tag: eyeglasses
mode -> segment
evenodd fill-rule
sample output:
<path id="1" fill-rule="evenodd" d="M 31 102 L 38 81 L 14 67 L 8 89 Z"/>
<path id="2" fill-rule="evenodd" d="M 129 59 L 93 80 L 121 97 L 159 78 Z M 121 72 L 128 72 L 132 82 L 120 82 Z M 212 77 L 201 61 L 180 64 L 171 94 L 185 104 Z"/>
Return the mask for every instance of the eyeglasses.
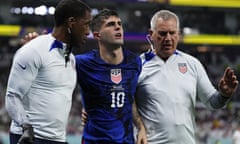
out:
<path id="1" fill-rule="evenodd" d="M 176 34 L 176 31 L 159 31 L 158 33 L 159 35 L 164 37 L 167 36 L 168 32 L 171 36 L 172 35 Z"/>

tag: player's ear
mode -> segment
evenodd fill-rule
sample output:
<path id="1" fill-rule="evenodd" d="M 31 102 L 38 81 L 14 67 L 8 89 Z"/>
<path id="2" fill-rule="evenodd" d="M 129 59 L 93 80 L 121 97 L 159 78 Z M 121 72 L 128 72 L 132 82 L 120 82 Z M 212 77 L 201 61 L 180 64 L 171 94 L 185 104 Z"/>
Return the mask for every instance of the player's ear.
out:
<path id="1" fill-rule="evenodd" d="M 100 37 L 100 33 L 95 31 L 94 33 L 93 31 L 93 36 L 95 39 L 99 39 Z"/>
<path id="2" fill-rule="evenodd" d="M 69 17 L 67 20 L 67 27 L 71 29 L 72 29 L 73 26 L 75 22 L 75 18 L 73 17 Z"/>
<path id="3" fill-rule="evenodd" d="M 151 43 L 153 41 L 152 38 L 153 31 L 150 29 L 149 28 L 147 37 L 148 37 Z"/>

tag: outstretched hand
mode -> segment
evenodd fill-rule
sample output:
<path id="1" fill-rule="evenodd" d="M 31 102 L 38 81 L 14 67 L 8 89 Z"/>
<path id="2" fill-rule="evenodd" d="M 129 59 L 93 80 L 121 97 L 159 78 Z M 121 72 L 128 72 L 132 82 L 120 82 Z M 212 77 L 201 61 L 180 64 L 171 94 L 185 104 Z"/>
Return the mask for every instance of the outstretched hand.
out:
<path id="1" fill-rule="evenodd" d="M 233 69 L 232 69 L 229 67 L 228 66 L 225 70 L 223 77 L 221 78 L 218 84 L 218 85 L 221 95 L 225 96 L 223 97 L 228 97 L 228 98 L 232 96 L 236 91 L 238 87 L 239 81 L 238 83 L 237 77 L 234 73 Z"/>

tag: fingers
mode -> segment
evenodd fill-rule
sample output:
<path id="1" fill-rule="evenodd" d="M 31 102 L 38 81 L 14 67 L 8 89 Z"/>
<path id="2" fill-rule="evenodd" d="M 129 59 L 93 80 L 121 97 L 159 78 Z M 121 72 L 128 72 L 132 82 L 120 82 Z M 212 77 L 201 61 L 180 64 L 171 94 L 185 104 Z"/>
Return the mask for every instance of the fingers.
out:
<path id="1" fill-rule="evenodd" d="M 229 67 L 227 67 L 224 73 L 223 80 L 227 85 L 233 88 L 237 86 L 238 84 L 237 76 L 234 74 L 234 70 Z"/>
<path id="2" fill-rule="evenodd" d="M 147 135 L 144 127 L 142 130 L 141 128 L 138 132 L 136 136 L 137 138 L 137 144 L 147 144 L 148 143 L 147 140 Z"/>
<path id="3" fill-rule="evenodd" d="M 22 45 L 26 44 L 26 43 L 35 38 L 40 35 L 36 32 L 31 32 L 33 33 L 29 33 L 24 36 L 25 37 L 21 39 L 20 42 Z"/>
<path id="4" fill-rule="evenodd" d="M 147 138 L 144 136 L 138 136 L 137 139 L 137 144 L 147 144 L 148 142 L 147 143 Z"/>
<path id="5" fill-rule="evenodd" d="M 227 67 L 225 71 L 223 76 L 223 80 L 226 82 L 228 82 L 232 80 L 234 75 L 234 71 L 229 67 Z"/>
<path id="6" fill-rule="evenodd" d="M 87 117 L 87 113 L 84 111 L 82 111 L 82 116 L 86 121 Z"/>
<path id="7" fill-rule="evenodd" d="M 45 29 L 40 33 L 43 34 L 47 34 L 49 32 Z"/>
<path id="8" fill-rule="evenodd" d="M 225 80 L 232 79 L 230 78 L 234 75 L 234 71 L 229 67 L 227 67 L 225 71 L 224 76 Z"/>
<path id="9" fill-rule="evenodd" d="M 87 113 L 87 111 L 86 113 L 83 109 L 82 112 L 81 118 L 82 122 L 82 125 L 85 126 L 88 120 L 87 116 L 88 118 Z"/>
<path id="10" fill-rule="evenodd" d="M 234 73 L 234 70 L 229 67 L 227 67 L 225 71 L 223 76 L 219 82 L 219 87 L 222 95 L 229 97 L 230 96 L 234 94 L 232 93 L 235 93 L 237 88 L 239 84 L 238 79 L 237 81 L 237 77 Z"/>
<path id="11" fill-rule="evenodd" d="M 39 34 L 35 32 L 31 32 L 33 33 L 27 33 L 29 34 L 25 35 L 25 39 L 27 40 L 31 40 L 37 37 L 38 35 L 39 37 Z"/>

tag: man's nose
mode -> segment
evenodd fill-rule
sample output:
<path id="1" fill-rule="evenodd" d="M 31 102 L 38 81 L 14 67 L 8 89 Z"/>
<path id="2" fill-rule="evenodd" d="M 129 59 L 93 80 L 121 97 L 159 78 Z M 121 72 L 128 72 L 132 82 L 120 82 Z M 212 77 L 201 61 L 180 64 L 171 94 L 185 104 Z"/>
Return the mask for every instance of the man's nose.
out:
<path id="1" fill-rule="evenodd" d="M 168 31 L 165 36 L 165 40 L 170 40 L 171 39 L 171 35 Z"/>

